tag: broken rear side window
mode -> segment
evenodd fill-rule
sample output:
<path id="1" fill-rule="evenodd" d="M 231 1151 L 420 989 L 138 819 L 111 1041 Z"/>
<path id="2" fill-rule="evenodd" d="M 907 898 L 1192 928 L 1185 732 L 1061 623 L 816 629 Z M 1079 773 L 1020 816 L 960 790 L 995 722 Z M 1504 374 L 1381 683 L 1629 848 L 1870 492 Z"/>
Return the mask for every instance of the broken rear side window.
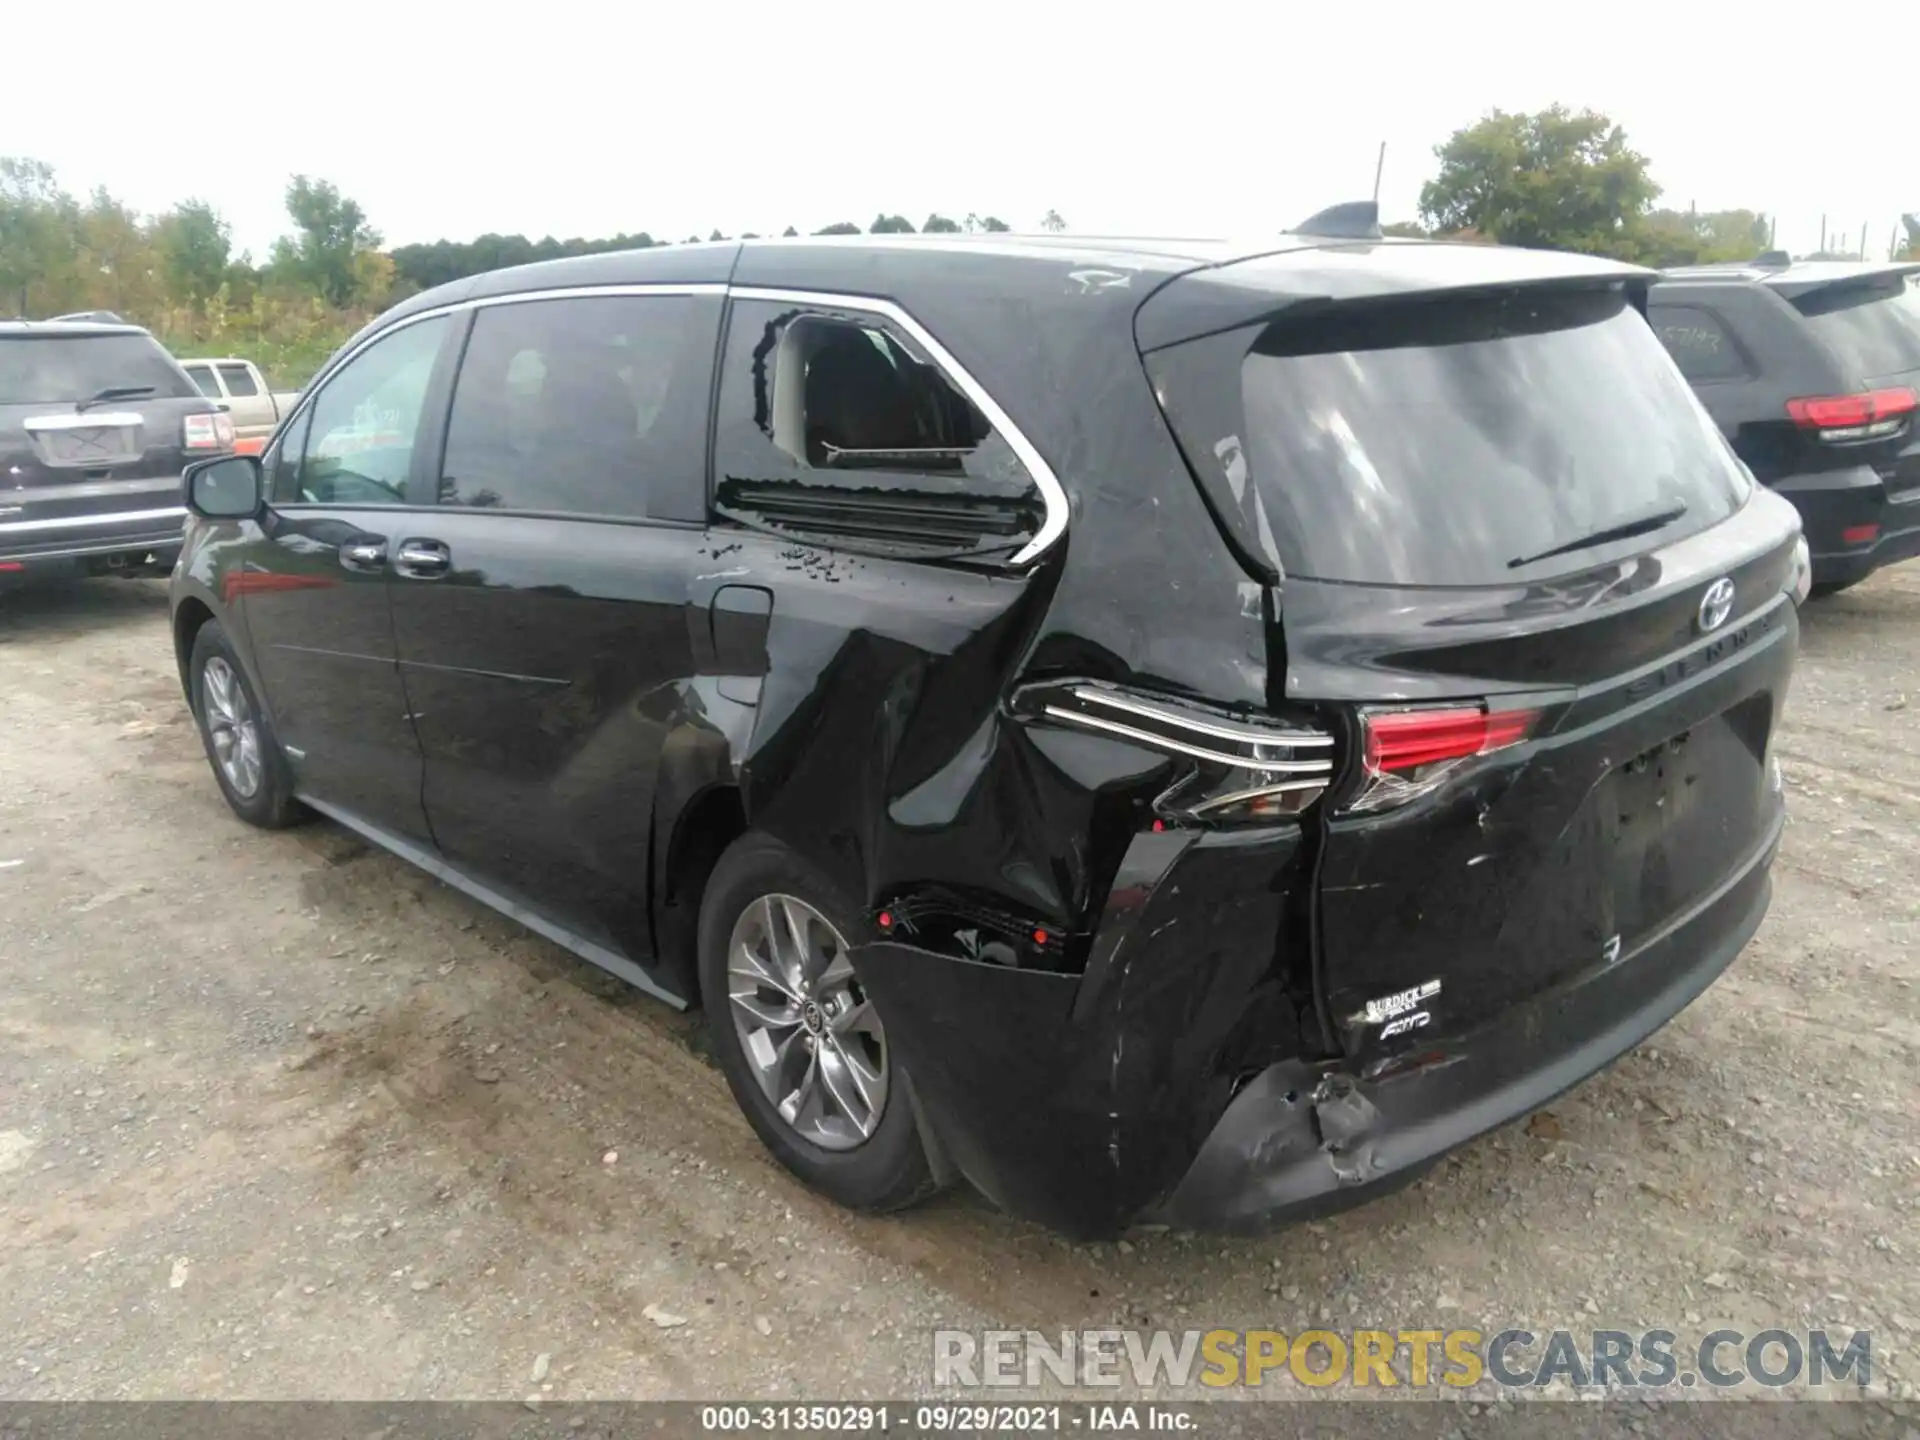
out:
<path id="1" fill-rule="evenodd" d="M 1016 549 L 1038 529 L 1044 506 L 1028 472 L 1006 442 L 942 371 L 881 319 L 754 300 L 735 304 L 729 332 L 716 435 L 716 505 L 732 519 L 826 542 L 918 554 L 995 555 Z"/>

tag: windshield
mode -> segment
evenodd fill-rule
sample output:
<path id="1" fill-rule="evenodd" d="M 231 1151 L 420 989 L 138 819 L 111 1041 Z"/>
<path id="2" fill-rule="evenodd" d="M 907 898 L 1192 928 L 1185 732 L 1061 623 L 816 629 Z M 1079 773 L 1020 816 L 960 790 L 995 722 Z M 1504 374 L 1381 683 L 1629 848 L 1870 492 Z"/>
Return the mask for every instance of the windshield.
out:
<path id="1" fill-rule="evenodd" d="M 129 332 L 94 335 L 12 335 L 0 339 L 0 404 L 29 403 L 73 404 L 90 398 L 107 389 L 151 387 L 153 397 L 182 398 L 196 396 L 196 391 L 168 354 L 149 336 Z"/>
<path id="2" fill-rule="evenodd" d="M 1863 382 L 1895 377 L 1920 369 L 1920 277 L 1891 276 L 1866 284 L 1848 284 L 1824 287 L 1795 297 L 1794 302 L 1817 335 L 1834 351 L 1850 375 Z"/>
<path id="3" fill-rule="evenodd" d="M 1620 291 L 1536 292 L 1344 306 L 1273 324 L 1258 335 L 1240 363 L 1241 432 L 1220 438 L 1183 435 L 1191 460 L 1224 468 L 1225 491 L 1214 498 L 1251 553 L 1275 559 L 1282 574 L 1375 584 L 1483 586 L 1564 574 L 1669 542 L 1728 517 L 1750 493 L 1746 475 L 1643 319 Z"/>

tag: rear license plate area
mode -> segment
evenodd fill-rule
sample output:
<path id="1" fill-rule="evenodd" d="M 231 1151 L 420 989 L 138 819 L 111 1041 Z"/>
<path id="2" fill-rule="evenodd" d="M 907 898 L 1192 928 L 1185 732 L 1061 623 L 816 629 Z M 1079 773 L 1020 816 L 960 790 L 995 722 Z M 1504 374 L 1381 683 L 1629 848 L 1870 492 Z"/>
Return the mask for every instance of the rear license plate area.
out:
<path id="1" fill-rule="evenodd" d="M 65 468 L 104 469 L 139 459 L 142 453 L 138 445 L 139 428 L 130 426 L 101 426 L 97 427 L 73 427 L 43 431 L 37 438 L 49 464 Z"/>
<path id="2" fill-rule="evenodd" d="M 1629 940 L 1660 924 L 1721 882 L 1754 842 L 1765 822 L 1761 813 L 1768 791 L 1765 761 L 1772 712 L 1769 696 L 1756 696 L 1644 750 L 1620 766 L 1601 789 L 1602 829 L 1611 852 L 1612 932 Z"/>

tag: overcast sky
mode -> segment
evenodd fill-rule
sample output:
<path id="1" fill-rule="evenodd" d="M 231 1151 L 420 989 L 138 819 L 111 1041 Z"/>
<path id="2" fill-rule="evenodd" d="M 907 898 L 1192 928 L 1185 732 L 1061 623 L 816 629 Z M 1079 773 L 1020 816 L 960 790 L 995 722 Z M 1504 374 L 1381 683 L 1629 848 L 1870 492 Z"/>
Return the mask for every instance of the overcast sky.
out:
<path id="1" fill-rule="evenodd" d="M 328 178 L 361 202 L 390 245 L 489 232 L 592 236 L 644 230 L 663 238 L 872 221 L 877 212 L 993 214 L 1028 230 L 1052 207 L 1081 233 L 1209 235 L 1271 232 L 1334 200 L 1366 197 L 1384 139 L 1386 219 L 1411 218 L 1437 142 L 1491 107 L 1595 106 L 1623 124 L 1673 204 L 1776 212 L 1783 247 L 1813 249 L 1824 211 L 1835 229 L 1882 252 L 1901 209 L 1920 209 L 1920 113 L 1854 18 L 1832 45 L 1817 41 L 1818 9 L 1783 27 L 1689 0 L 1557 6 L 1460 0 L 1447 4 L 1117 3 L 780 0 L 431 5 L 400 0 L 192 7 L 97 3 L 8 6 L 0 152 L 45 159 L 75 194 L 100 185 L 146 212 L 195 194 L 216 204 L 257 259 L 286 225 L 281 196 L 292 172 Z"/>

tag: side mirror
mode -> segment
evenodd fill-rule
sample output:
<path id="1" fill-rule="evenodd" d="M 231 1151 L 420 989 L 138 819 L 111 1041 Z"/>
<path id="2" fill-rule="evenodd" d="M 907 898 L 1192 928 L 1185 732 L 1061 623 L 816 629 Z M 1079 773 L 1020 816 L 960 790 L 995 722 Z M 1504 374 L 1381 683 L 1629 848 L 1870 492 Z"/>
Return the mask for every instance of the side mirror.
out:
<path id="1" fill-rule="evenodd" d="M 234 519 L 251 517 L 259 510 L 262 498 L 262 469 L 258 457 L 249 455 L 227 455 L 190 464 L 182 474 L 186 505 L 193 513 L 209 519 Z"/>

